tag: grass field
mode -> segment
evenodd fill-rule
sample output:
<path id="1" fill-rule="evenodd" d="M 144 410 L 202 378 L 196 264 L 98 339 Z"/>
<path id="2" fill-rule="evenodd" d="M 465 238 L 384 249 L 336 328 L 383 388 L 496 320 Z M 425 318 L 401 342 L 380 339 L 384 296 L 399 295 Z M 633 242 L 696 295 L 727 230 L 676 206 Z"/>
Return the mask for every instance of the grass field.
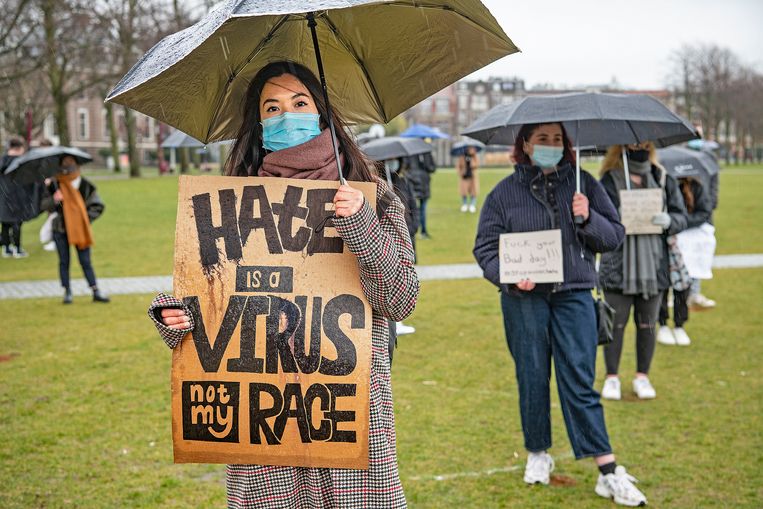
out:
<path id="1" fill-rule="evenodd" d="M 117 296 L 109 306 L 94 306 L 82 298 L 65 308 L 55 299 L 0 301 L 0 480 L 0 508 L 203 508 L 224 506 L 224 468 L 219 465 L 172 465 L 169 404 L 169 353 L 145 315 L 149 295 Z M 604 508 L 613 505 L 592 493 L 596 472 L 591 461 L 573 461 L 555 394 L 552 398 L 557 487 L 526 487 L 521 479 L 524 457 L 513 368 L 503 337 L 497 294 L 487 282 L 475 281 L 424 282 L 418 307 L 408 322 L 417 327 L 416 335 L 401 337 L 393 369 L 400 471 L 410 506 L 416 509 L 533 507 Z M 640 480 L 653 508 L 761 508 L 763 498 L 760 472 L 763 467 L 763 380 L 760 363 L 763 352 L 763 315 L 757 311 L 763 298 L 763 270 L 720 270 L 702 288 L 720 303 L 715 311 L 693 314 L 687 328 L 695 343 L 688 348 L 658 346 L 651 375 L 659 397 L 651 402 L 636 401 L 627 391 L 635 364 L 632 339 L 627 342 L 622 362 L 625 401 L 604 403 L 610 436 L 618 458 Z M 100 276 L 170 274 L 176 185 L 174 177 L 123 181 L 98 181 L 108 208 L 103 220 L 96 222 L 95 266 Z M 763 252 L 763 240 L 759 236 L 763 207 L 757 191 L 763 188 L 763 170 L 732 169 L 722 175 L 721 207 L 717 215 L 720 253 Z M 454 172 L 444 171 L 435 175 L 430 217 L 433 240 L 419 242 L 421 264 L 470 262 L 476 215 L 458 213 Z M 29 260 L 0 260 L 0 280 L 55 278 L 55 254 L 41 252 L 33 243 L 34 223 L 26 227 Z M 482 189 L 487 191 L 506 171 L 483 171 Z M 600 359 L 598 385 L 604 376 Z"/>

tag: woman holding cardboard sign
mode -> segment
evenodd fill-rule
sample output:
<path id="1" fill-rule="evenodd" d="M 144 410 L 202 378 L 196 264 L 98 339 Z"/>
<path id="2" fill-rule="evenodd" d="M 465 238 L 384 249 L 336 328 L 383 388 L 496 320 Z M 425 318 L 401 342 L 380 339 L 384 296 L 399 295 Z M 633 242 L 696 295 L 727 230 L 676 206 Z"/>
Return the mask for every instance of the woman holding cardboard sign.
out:
<path id="1" fill-rule="evenodd" d="M 607 301 L 615 310 L 613 342 L 605 347 L 605 356 L 607 375 L 602 392 L 603 398 L 617 400 L 621 399 L 621 386 L 618 374 L 619 363 L 622 350 L 624 330 L 633 306 L 636 331 L 637 370 L 633 383 L 633 390 L 640 399 L 653 399 L 657 394 L 649 380 L 648 374 L 655 347 L 655 332 L 662 294 L 670 285 L 670 275 L 667 237 L 685 229 L 687 225 L 686 210 L 675 180 L 658 163 L 654 143 L 647 142 L 636 145 L 610 147 L 602 164 L 602 183 L 610 198 L 617 208 L 621 208 L 621 192 L 631 189 L 662 189 L 661 211 L 651 216 L 651 222 L 661 233 L 643 234 L 627 234 L 622 248 L 603 254 L 601 258 L 600 277 Z M 622 150 L 626 152 L 630 185 L 626 181 Z"/>
<path id="2" fill-rule="evenodd" d="M 601 472 L 594 491 L 601 496 L 614 499 L 617 503 L 632 506 L 644 505 L 647 499 L 633 484 L 634 479 L 621 466 L 617 466 L 609 441 L 599 396 L 593 388 L 597 341 L 596 319 L 591 291 L 596 283 L 595 253 L 616 249 L 623 239 L 624 229 L 618 220 L 616 211 L 599 182 L 587 172 L 581 174 L 583 195 L 575 192 L 575 160 L 569 140 L 561 123 L 524 125 L 520 130 L 514 144 L 515 172 L 498 184 L 485 201 L 480 219 L 474 254 L 487 279 L 500 288 L 506 339 L 516 367 L 522 425 L 528 457 L 524 478 L 525 482 L 548 484 L 554 464 L 547 450 L 551 445 L 550 394 L 551 360 L 553 356 L 562 410 L 575 458 L 593 457 Z M 525 278 L 510 284 L 503 284 L 502 272 L 508 262 L 500 256 L 502 235 L 529 232 L 545 232 L 549 230 L 560 231 L 563 275 L 557 282 L 539 283 Z M 583 224 L 575 224 L 574 216 L 583 216 Z"/>
<path id="3" fill-rule="evenodd" d="M 306 67 L 290 62 L 275 62 L 261 69 L 251 82 L 246 95 L 244 119 L 225 168 L 227 176 L 263 176 L 337 181 L 338 173 L 327 118 L 333 117 L 344 173 L 349 180 L 377 183 L 377 211 L 371 208 L 360 191 L 347 184 L 340 186 L 333 200 L 335 211 L 333 226 L 351 252 L 357 257 L 363 290 L 373 309 L 369 449 L 369 470 L 246 465 L 229 465 L 227 471 L 228 506 L 265 508 L 348 507 L 405 508 L 405 500 L 398 474 L 388 348 L 388 320 L 401 321 L 411 313 L 417 300 L 419 285 L 413 265 L 413 251 L 401 202 L 374 172 L 372 163 L 365 158 L 346 131 L 346 126 L 338 112 L 325 106 L 319 81 Z M 173 348 L 194 327 L 189 310 L 173 297 L 160 295 L 154 302 L 149 313 L 167 344 Z"/>

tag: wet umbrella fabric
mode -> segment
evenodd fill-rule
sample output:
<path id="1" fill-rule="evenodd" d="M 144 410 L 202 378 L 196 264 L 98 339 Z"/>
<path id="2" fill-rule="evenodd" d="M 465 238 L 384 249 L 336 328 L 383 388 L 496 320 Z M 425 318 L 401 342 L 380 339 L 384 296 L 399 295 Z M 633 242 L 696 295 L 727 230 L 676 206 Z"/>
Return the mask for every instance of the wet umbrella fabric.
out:
<path id="1" fill-rule="evenodd" d="M 265 64 L 278 60 L 289 60 L 305 65 L 322 77 L 320 62 L 325 63 L 325 76 L 329 99 L 348 121 L 385 123 L 428 96 L 476 70 L 502 57 L 518 51 L 490 13 L 478 0 L 435 0 L 426 3 L 373 0 L 325 0 L 277 1 L 229 0 L 220 3 L 195 25 L 165 38 L 145 54 L 111 91 L 106 101 L 123 104 L 175 127 L 204 142 L 235 137 L 243 117 L 242 100 L 251 79 Z M 313 12 L 317 45 L 313 45 L 309 19 Z M 316 50 L 319 45 L 321 58 L 317 59 Z"/>
<path id="2" fill-rule="evenodd" d="M 456 143 L 452 147 L 450 153 L 451 156 L 459 156 L 464 154 L 469 147 L 474 147 L 478 153 L 479 152 L 485 149 L 485 144 L 479 141 L 470 139 L 466 139 Z"/>
<path id="3" fill-rule="evenodd" d="M 423 124 L 413 124 L 399 135 L 402 137 L 419 138 L 444 139 L 449 139 L 448 135 L 438 130 Z"/>
<path id="4" fill-rule="evenodd" d="M 696 177 L 702 180 L 703 184 L 707 185 L 712 177 L 720 171 L 720 167 L 712 155 L 708 152 L 695 150 L 684 147 L 670 147 L 657 150 L 658 159 L 661 165 L 665 167 L 669 174 L 677 178 L 690 177 Z"/>
<path id="5" fill-rule="evenodd" d="M 432 146 L 420 139 L 416 138 L 392 137 L 387 137 L 367 142 L 360 148 L 371 160 L 380 161 L 394 159 L 428 153 L 432 152 Z"/>
<path id="6" fill-rule="evenodd" d="M 540 123 L 561 122 L 575 146 L 591 146 L 602 147 L 621 144 L 634 144 L 651 140 L 659 148 L 697 138 L 698 134 L 692 125 L 651 96 L 635 94 L 576 93 L 550 96 L 530 96 L 509 104 L 496 106 L 465 129 L 462 133 L 488 144 L 513 144 L 522 125 Z"/>
<path id="7" fill-rule="evenodd" d="M 93 160 L 91 155 L 75 147 L 54 146 L 36 148 L 15 159 L 7 169 L 5 175 L 20 184 L 29 184 L 42 181 L 46 178 L 51 177 L 60 172 L 60 164 L 61 158 L 68 155 L 74 157 L 79 165 L 85 164 Z"/>

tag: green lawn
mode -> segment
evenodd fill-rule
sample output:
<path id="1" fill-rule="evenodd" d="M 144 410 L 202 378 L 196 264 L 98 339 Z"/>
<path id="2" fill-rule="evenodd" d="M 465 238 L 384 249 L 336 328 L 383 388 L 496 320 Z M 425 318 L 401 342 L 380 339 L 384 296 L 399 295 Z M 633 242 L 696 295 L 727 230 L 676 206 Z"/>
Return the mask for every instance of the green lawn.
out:
<path id="1" fill-rule="evenodd" d="M 117 296 L 109 306 L 91 304 L 84 296 L 65 308 L 58 299 L 0 300 L 0 480 L 0 508 L 203 508 L 224 506 L 224 467 L 217 465 L 173 465 L 170 431 L 169 392 L 170 354 L 144 314 L 150 295 Z M 552 399 L 558 487 L 526 487 L 522 481 L 524 458 L 513 369 L 503 337 L 497 292 L 483 280 L 423 283 L 418 308 L 407 322 L 417 327 L 417 334 L 400 338 L 393 371 L 400 471 L 410 506 L 415 509 L 532 507 L 607 508 L 614 506 L 592 493 L 596 472 L 591 461 L 573 461 L 555 394 Z M 760 360 L 763 355 L 763 314 L 756 312 L 763 297 L 763 269 L 718 271 L 702 290 L 719 302 L 717 310 L 693 314 L 687 329 L 695 342 L 688 348 L 658 346 L 651 375 L 659 397 L 651 402 L 636 401 L 627 391 L 635 364 L 631 329 L 622 362 L 625 401 L 605 403 L 610 437 L 620 462 L 639 478 L 653 508 L 759 508 L 763 494 L 760 472 L 763 467 L 763 383 Z M 103 220 L 96 222 L 95 266 L 102 277 L 171 273 L 176 183 L 175 177 L 98 182 L 108 208 Z M 763 170 L 734 169 L 722 175 L 721 207 L 718 212 L 719 252 L 763 253 L 763 241 L 759 235 L 763 206 L 757 191 L 763 183 Z M 421 264 L 469 262 L 477 216 L 459 213 L 454 172 L 445 170 L 435 175 L 430 221 L 433 240 L 419 242 Z M 44 253 L 33 243 L 34 223 L 24 228 L 31 257 L 25 260 L 0 260 L 0 280 L 55 278 L 55 253 Z M 482 171 L 483 191 L 487 191 L 506 171 Z M 600 360 L 598 387 L 604 375 Z"/>
<path id="2" fill-rule="evenodd" d="M 93 258 L 97 276 L 115 277 L 171 274 L 176 209 L 177 179 L 173 175 L 159 178 L 97 180 L 96 184 L 106 205 L 106 212 L 93 226 L 96 243 L 93 249 Z M 432 240 L 420 240 L 417 245 L 420 264 L 469 263 L 474 261 L 471 253 L 479 214 L 461 213 L 455 172 L 451 169 L 440 169 L 432 178 L 432 198 L 428 206 L 428 226 Z M 763 235 L 756 235 L 763 220 L 760 193 L 763 188 L 763 167 L 746 167 L 742 169 L 733 168 L 722 174 L 720 204 L 716 217 L 719 254 L 744 253 L 763 253 Z M 32 279 L 55 279 L 57 275 L 57 254 L 43 251 L 37 237 L 44 216 L 35 220 L 24 224 L 22 238 L 30 257 L 26 259 L 0 259 L 0 281 Z M 480 174 L 482 199 L 508 173 L 508 169 L 483 169 Z M 77 267 L 72 273 L 81 277 Z"/>

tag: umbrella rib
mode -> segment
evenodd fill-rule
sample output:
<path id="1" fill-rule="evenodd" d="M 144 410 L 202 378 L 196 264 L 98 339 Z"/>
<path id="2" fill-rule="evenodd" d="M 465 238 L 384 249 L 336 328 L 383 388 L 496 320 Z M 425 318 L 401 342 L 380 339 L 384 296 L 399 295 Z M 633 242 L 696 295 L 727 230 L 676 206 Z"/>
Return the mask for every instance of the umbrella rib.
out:
<path id="1" fill-rule="evenodd" d="M 238 69 L 233 71 L 226 82 L 222 93 L 218 98 L 217 104 L 206 134 L 204 140 L 199 140 L 206 144 L 210 140 L 211 132 L 216 123 L 221 110 L 222 105 L 227 94 L 231 84 L 238 75 L 244 70 L 271 39 L 275 34 L 285 23 L 289 19 L 289 15 L 283 15 L 273 27 L 268 34 L 264 37 L 247 57 L 242 65 Z"/>
<path id="2" fill-rule="evenodd" d="M 371 89 L 372 95 L 373 93 L 376 108 L 382 119 L 387 122 L 389 121 L 382 107 L 380 97 L 374 84 L 363 62 L 357 54 L 352 46 L 348 44 L 339 31 L 336 26 L 326 14 L 322 18 L 334 34 L 339 42 L 340 42 L 354 59 L 362 71 Z"/>

